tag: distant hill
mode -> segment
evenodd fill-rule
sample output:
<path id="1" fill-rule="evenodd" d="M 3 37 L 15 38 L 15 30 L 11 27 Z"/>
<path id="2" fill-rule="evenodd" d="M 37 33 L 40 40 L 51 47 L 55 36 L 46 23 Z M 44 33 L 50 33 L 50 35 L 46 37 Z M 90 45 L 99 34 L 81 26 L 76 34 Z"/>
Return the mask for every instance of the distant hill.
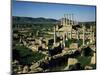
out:
<path id="1" fill-rule="evenodd" d="M 38 18 L 26 17 L 13 16 L 12 18 L 13 22 L 13 24 L 36 24 L 41 23 L 39 24 L 44 23 L 54 23 L 58 22 L 58 20 L 49 18 L 45 18 L 41 17 Z"/>
<path id="2" fill-rule="evenodd" d="M 47 18 L 39 17 L 39 18 L 25 17 L 13 16 L 12 19 L 13 25 L 18 25 L 16 24 L 25 25 L 27 24 L 28 25 L 32 24 L 30 25 L 36 25 L 34 26 L 39 25 L 42 26 L 40 25 L 44 26 L 42 25 L 47 26 L 52 26 L 57 23 L 60 23 L 60 21 L 55 19 Z M 90 21 L 92 22 L 78 22 L 81 27 L 82 24 L 87 26 L 87 27 L 91 25 L 96 25 L 96 22 L 94 21 Z"/>
<path id="3" fill-rule="evenodd" d="M 83 25 L 81 24 L 86 25 L 96 25 L 96 22 L 94 21 L 90 21 L 92 22 L 79 22 L 80 25 Z"/>

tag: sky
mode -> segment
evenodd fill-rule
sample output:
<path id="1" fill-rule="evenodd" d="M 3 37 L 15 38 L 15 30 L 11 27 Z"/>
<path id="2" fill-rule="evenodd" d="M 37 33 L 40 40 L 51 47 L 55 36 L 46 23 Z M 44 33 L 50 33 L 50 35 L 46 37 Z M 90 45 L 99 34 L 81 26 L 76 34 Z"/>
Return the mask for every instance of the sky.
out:
<path id="1" fill-rule="evenodd" d="M 38 17 L 51 18 L 59 20 L 60 19 L 65 15 L 63 14 L 74 14 L 74 20 L 82 22 L 93 21 L 95 21 L 96 15 L 95 16 L 96 12 L 96 8 L 95 6 L 83 5 L 79 5 L 65 4 L 61 4 L 47 3 L 30 2 L 20 1 L 13 1 L 12 4 L 12 16 L 16 16 L 27 17 L 31 17 L 36 18 Z"/>

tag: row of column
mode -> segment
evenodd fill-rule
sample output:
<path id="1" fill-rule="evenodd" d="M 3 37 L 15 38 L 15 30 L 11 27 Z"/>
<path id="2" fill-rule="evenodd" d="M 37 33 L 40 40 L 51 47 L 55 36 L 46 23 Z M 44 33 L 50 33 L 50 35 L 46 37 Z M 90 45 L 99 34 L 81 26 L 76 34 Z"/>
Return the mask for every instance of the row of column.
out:
<path id="1" fill-rule="evenodd" d="M 65 26 L 68 25 L 77 25 L 78 23 L 75 18 L 74 15 L 75 14 L 64 14 L 64 16 L 61 20 L 61 25 Z"/>
<path id="2" fill-rule="evenodd" d="M 93 29 L 91 25 L 91 29 L 90 27 L 91 31 L 90 32 L 91 39 L 90 37 L 90 42 L 92 43 L 94 39 L 94 33 L 92 29 Z M 85 30 L 85 27 L 86 26 L 82 25 L 83 35 L 83 47 L 85 44 L 85 32 L 86 34 Z M 54 25 L 54 46 L 56 43 L 56 27 Z M 67 40 L 66 39 L 68 35 L 69 37 L 69 33 L 67 32 L 66 32 L 66 38 L 63 36 L 63 41 Z M 79 31 L 77 29 L 77 36 L 76 34 L 78 40 L 79 38 Z M 70 40 L 72 37 L 72 29 L 70 32 Z"/>
<path id="3" fill-rule="evenodd" d="M 90 43 L 93 43 L 94 39 L 94 37 L 93 26 L 91 26 L 90 29 L 90 37 L 91 35 L 90 39 Z M 83 28 L 83 46 L 85 46 L 85 26 L 83 25 L 82 24 Z"/>
<path id="4" fill-rule="evenodd" d="M 61 25 L 65 25 L 63 26 L 70 25 L 74 25 L 74 14 L 64 14 L 64 16 L 61 20 Z"/>

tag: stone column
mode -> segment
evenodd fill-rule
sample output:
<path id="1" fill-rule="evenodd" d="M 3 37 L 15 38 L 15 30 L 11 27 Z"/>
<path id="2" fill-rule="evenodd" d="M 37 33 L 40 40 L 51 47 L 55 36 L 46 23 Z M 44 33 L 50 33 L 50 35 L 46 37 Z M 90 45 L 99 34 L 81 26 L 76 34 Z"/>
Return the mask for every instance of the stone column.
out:
<path id="1" fill-rule="evenodd" d="M 66 25 L 68 25 L 68 14 L 66 14 Z"/>
<path id="2" fill-rule="evenodd" d="M 63 34 L 63 45 L 65 48 L 65 39 Z"/>
<path id="3" fill-rule="evenodd" d="M 63 25 L 63 17 L 61 20 L 61 25 Z"/>
<path id="4" fill-rule="evenodd" d="M 63 25 L 64 27 L 66 23 L 64 22 L 66 22 L 65 19 L 66 18 L 64 13 L 63 21 Z"/>
<path id="5" fill-rule="evenodd" d="M 79 33 L 77 29 L 76 33 L 77 31 L 77 40 L 79 40 Z"/>
<path id="6" fill-rule="evenodd" d="M 20 44 L 22 42 L 21 35 L 19 40 Z"/>
<path id="7" fill-rule="evenodd" d="M 69 14 L 67 14 L 67 24 L 68 26 L 70 21 L 69 20 Z"/>
<path id="8" fill-rule="evenodd" d="M 65 15 L 64 13 L 64 19 L 65 27 L 67 24 L 66 13 Z"/>
<path id="9" fill-rule="evenodd" d="M 54 25 L 54 46 L 56 43 L 56 27 Z"/>
<path id="10" fill-rule="evenodd" d="M 83 28 L 83 47 L 85 44 L 85 26 L 83 25 L 82 24 Z"/>
<path id="11" fill-rule="evenodd" d="M 92 38 L 93 36 L 93 41 L 95 41 L 94 37 L 94 33 L 93 31 L 93 35 Z"/>
<path id="12" fill-rule="evenodd" d="M 75 25 L 73 23 L 73 14 L 70 14 L 70 21 L 71 25 Z"/>
<path id="13" fill-rule="evenodd" d="M 38 36 L 39 31 L 37 29 L 36 36 Z"/>
<path id="14" fill-rule="evenodd" d="M 91 33 L 90 35 L 91 37 L 90 41 L 91 40 L 90 42 L 92 43 L 93 41 L 93 37 L 92 26 L 90 27 Z"/>
<path id="15" fill-rule="evenodd" d="M 69 14 L 69 25 L 71 25 L 71 14 Z"/>
<path id="16" fill-rule="evenodd" d="M 72 25 L 74 25 L 74 14 L 72 14 Z"/>
<path id="17" fill-rule="evenodd" d="M 72 30 L 71 28 L 70 35 L 70 40 L 72 37 Z"/>
<path id="18" fill-rule="evenodd" d="M 66 40 L 68 40 L 68 32 L 66 32 Z"/>
<path id="19" fill-rule="evenodd" d="M 71 32 L 70 30 L 69 34 L 70 40 L 71 38 Z"/>

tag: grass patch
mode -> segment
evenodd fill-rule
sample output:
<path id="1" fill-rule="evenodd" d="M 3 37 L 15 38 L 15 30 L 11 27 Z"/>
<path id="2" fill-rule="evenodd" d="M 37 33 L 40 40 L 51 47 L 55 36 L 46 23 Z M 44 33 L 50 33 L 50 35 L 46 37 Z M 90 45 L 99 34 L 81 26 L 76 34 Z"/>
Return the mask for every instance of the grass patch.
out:
<path id="1" fill-rule="evenodd" d="M 36 51 L 37 52 L 34 52 L 30 49 L 24 46 L 18 46 L 20 45 L 16 46 L 14 50 L 13 51 L 13 58 L 19 61 L 21 63 L 19 64 L 25 65 L 29 65 L 33 62 L 36 62 L 45 57 L 46 55 L 43 54 Z"/>
<path id="2" fill-rule="evenodd" d="M 92 57 L 79 56 L 81 57 L 77 57 L 78 60 L 83 67 L 90 64 L 91 58 Z"/>

